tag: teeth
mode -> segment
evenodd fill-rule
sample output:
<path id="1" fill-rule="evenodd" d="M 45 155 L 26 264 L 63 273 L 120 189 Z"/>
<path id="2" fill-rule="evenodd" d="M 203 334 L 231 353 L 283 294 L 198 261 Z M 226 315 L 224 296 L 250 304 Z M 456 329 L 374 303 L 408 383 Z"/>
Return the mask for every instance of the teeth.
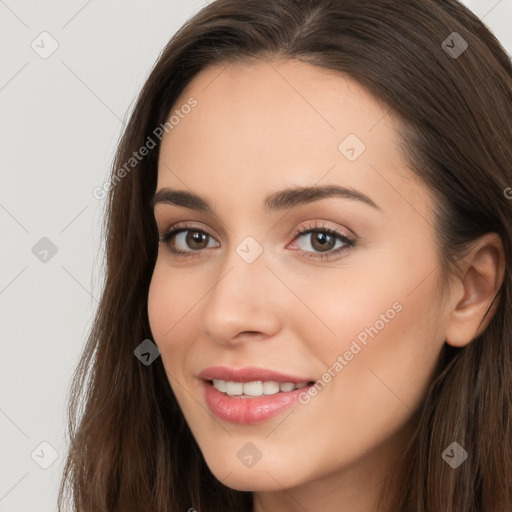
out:
<path id="1" fill-rule="evenodd" d="M 278 383 L 274 381 L 265 381 L 267 382 L 263 382 L 263 394 L 266 395 L 271 395 L 279 392 L 280 388 L 279 383 Z"/>
<path id="2" fill-rule="evenodd" d="M 257 381 L 253 382 L 248 382 L 243 384 L 243 392 L 245 395 L 254 396 L 261 396 L 263 393 L 263 383 L 260 381 Z"/>
<path id="3" fill-rule="evenodd" d="M 214 387 L 220 391 L 222 392 L 226 392 L 226 381 L 221 380 L 217 379 L 214 379 L 213 382 Z"/>
<path id="4" fill-rule="evenodd" d="M 227 382 L 226 385 L 226 393 L 231 396 L 234 395 L 239 395 L 243 393 L 243 389 L 244 385 L 243 383 L 231 382 Z"/>
<path id="5" fill-rule="evenodd" d="M 221 379 L 213 379 L 213 386 L 219 391 L 225 393 L 229 396 L 256 397 L 275 394 L 279 392 L 288 392 L 308 386 L 306 381 L 298 384 L 290 383 L 280 383 L 273 381 L 253 381 L 244 383 L 220 380 Z"/>

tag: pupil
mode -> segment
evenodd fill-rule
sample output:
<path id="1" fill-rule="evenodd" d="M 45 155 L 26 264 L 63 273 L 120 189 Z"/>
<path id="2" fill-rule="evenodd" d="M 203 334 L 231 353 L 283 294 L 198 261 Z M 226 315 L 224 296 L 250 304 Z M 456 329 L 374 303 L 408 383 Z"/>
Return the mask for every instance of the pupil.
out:
<path id="1" fill-rule="evenodd" d="M 329 245 L 332 245 L 332 240 L 333 242 L 331 235 L 324 233 L 317 233 L 317 236 L 313 238 L 313 245 L 314 247 L 317 243 L 319 247 L 315 247 L 316 249 L 327 250 L 330 248 Z"/>
<path id="2" fill-rule="evenodd" d="M 190 232 L 188 238 L 190 239 L 186 242 L 191 242 L 190 246 L 191 245 L 196 244 L 200 245 L 204 241 L 206 237 L 207 236 L 202 233 L 198 232 Z"/>

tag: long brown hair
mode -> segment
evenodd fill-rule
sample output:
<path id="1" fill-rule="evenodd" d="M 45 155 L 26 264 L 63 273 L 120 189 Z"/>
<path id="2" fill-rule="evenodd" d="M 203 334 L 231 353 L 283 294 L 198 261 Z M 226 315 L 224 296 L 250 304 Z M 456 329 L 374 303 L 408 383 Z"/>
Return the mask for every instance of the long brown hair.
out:
<path id="1" fill-rule="evenodd" d="M 189 19 L 164 48 L 140 94 L 118 147 L 105 206 L 104 238 L 106 245 L 105 283 L 97 315 L 75 375 L 69 402 L 70 447 L 59 494 L 59 511 L 67 500 L 79 512 L 168 512 L 195 509 L 201 512 L 251 511 L 253 494 L 225 488 L 209 471 L 172 392 L 160 358 L 147 367 L 134 356 L 134 349 L 146 338 L 152 339 L 147 312 L 147 296 L 158 247 L 158 232 L 149 202 L 156 189 L 159 145 L 120 178 L 119 171 L 154 132 L 155 128 L 164 124 L 184 87 L 207 65 L 254 59 L 299 59 L 314 66 L 349 74 L 380 100 L 402 121 L 400 135 L 411 169 L 435 194 L 437 240 L 443 274 L 454 275 L 457 259 L 477 237 L 489 232 L 498 233 L 503 242 L 506 260 L 505 278 L 497 297 L 497 308 L 487 329 L 464 348 L 443 347 L 431 386 L 418 413 L 418 426 L 395 473 L 383 490 L 393 511 L 436 512 L 512 512 L 512 299 L 511 295 L 512 215 L 512 158 L 512 68 L 510 58 L 495 37 L 475 15 L 455 0 L 216 0 Z M 454 471 L 443 459 L 441 452 L 455 440 L 470 454 L 466 462 Z"/>

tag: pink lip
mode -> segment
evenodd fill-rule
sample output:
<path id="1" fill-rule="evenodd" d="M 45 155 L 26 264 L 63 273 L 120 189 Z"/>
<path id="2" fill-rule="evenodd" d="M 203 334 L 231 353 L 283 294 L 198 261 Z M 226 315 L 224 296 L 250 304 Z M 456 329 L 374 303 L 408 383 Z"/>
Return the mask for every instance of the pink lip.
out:
<path id="1" fill-rule="evenodd" d="M 236 382 L 267 381 L 274 381 L 282 383 L 289 382 L 296 384 L 303 382 L 308 382 L 316 380 L 310 377 L 298 377 L 262 368 L 254 367 L 247 367 L 238 369 L 221 366 L 216 366 L 204 369 L 199 373 L 198 378 L 209 381 L 215 379 Z"/>
<path id="2" fill-rule="evenodd" d="M 264 395 L 260 397 L 251 397 L 244 398 L 227 395 L 217 390 L 210 381 L 217 379 L 238 382 L 263 381 L 290 382 L 296 384 L 304 382 L 314 382 L 316 379 L 298 377 L 260 368 L 250 367 L 239 369 L 218 366 L 205 369 L 198 375 L 203 380 L 202 385 L 206 403 L 209 408 L 219 419 L 233 423 L 244 424 L 251 424 L 270 419 L 274 417 L 298 402 L 299 395 L 308 390 L 310 386 L 288 392 L 281 392 L 271 395 Z"/>

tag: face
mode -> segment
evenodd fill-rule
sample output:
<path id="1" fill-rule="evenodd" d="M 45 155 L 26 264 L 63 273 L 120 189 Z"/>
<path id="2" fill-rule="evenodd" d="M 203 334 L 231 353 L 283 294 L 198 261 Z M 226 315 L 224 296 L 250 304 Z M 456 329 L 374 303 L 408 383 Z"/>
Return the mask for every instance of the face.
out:
<path id="1" fill-rule="evenodd" d="M 162 238 L 149 292 L 148 307 L 151 328 L 173 391 L 211 471 L 225 485 L 241 490 L 274 491 L 307 485 L 335 486 L 341 475 L 354 482 L 363 477 L 368 486 L 385 464 L 401 452 L 410 434 L 413 415 L 425 393 L 442 343 L 445 320 L 438 285 L 439 269 L 431 209 L 433 201 L 426 187 L 415 179 L 398 147 L 398 121 L 353 79 L 293 60 L 275 62 L 241 63 L 207 68 L 191 82 L 174 106 L 183 113 L 162 140 L 154 214 Z M 192 108 L 182 108 L 192 97 L 198 103 Z"/>

